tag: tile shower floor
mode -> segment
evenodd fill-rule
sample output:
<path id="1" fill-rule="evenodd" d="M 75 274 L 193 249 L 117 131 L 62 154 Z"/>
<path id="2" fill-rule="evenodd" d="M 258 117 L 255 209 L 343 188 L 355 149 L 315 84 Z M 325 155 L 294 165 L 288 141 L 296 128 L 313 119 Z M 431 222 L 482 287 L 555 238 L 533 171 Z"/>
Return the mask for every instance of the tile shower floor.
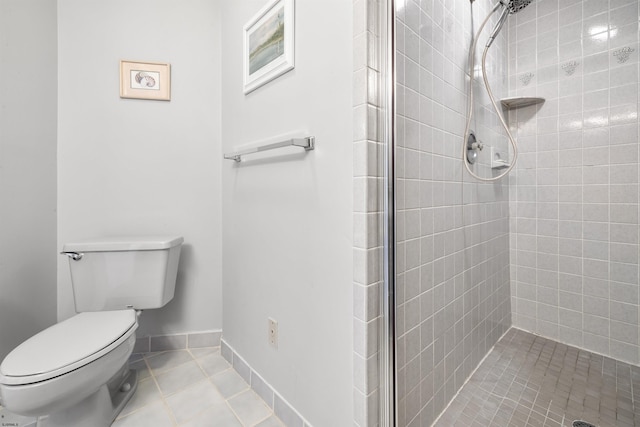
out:
<path id="1" fill-rule="evenodd" d="M 574 420 L 583 420 L 595 426 L 607 427 L 622 426 L 629 427 L 640 426 L 640 368 L 512 328 L 499 341 L 435 424 L 438 427 L 538 426 L 549 427 L 571 427 Z"/>
<path id="2" fill-rule="evenodd" d="M 284 427 L 267 405 L 248 385 L 221 355 L 219 347 L 170 351 L 132 356 L 131 367 L 138 370 L 139 379 L 138 390 L 111 427 L 171 427 L 175 426 L 196 427 Z"/>

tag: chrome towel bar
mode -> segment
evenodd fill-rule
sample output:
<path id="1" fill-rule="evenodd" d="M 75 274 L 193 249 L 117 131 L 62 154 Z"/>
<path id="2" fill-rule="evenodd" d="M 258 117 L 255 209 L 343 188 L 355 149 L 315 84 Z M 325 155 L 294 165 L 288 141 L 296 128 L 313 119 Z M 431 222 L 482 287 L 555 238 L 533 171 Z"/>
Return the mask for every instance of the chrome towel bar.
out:
<path id="1" fill-rule="evenodd" d="M 295 146 L 303 148 L 307 151 L 313 150 L 315 147 L 315 137 L 311 136 L 310 137 L 300 138 L 294 138 L 279 142 L 267 144 L 250 148 L 237 152 L 224 154 L 224 159 L 233 160 L 236 162 L 240 162 L 242 156 L 255 153 L 291 146 Z"/>

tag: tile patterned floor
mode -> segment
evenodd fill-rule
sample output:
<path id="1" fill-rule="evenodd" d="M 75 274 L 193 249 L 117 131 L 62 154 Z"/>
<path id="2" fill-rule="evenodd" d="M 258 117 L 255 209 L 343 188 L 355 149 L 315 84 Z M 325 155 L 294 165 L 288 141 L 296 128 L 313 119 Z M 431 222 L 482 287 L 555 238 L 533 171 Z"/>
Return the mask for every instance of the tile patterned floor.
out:
<path id="1" fill-rule="evenodd" d="M 640 368 L 512 328 L 497 344 L 436 423 L 436 427 L 507 427 L 571 427 L 574 420 L 583 420 L 600 427 L 627 427 L 640 426 Z"/>
<path id="2" fill-rule="evenodd" d="M 139 379 L 138 390 L 111 427 L 197 427 L 284 427 L 265 403 L 231 367 L 227 361 L 221 356 L 219 347 L 170 351 L 132 356 L 131 367 L 138 370 Z"/>
<path id="3" fill-rule="evenodd" d="M 131 400 L 119 415 L 111 427 L 285 427 L 267 405 L 232 368 L 228 362 L 221 356 L 219 347 L 213 347 L 133 355 L 130 366 L 138 371 L 139 379 L 138 388 Z M 0 426 L 36 427 L 36 423 L 34 419 L 8 413 L 0 407 Z M 46 427 L 46 419 L 42 419 L 40 424 Z"/>
<path id="4" fill-rule="evenodd" d="M 631 427 L 640 425 L 640 368 L 512 328 L 497 344 L 436 423 L 437 427 L 571 427 L 574 420 L 584 420 L 598 427 Z M 208 348 L 170 351 L 133 356 L 131 366 L 139 371 L 139 383 L 137 392 L 111 427 L 285 427 L 271 410 L 231 367 L 217 348 Z"/>

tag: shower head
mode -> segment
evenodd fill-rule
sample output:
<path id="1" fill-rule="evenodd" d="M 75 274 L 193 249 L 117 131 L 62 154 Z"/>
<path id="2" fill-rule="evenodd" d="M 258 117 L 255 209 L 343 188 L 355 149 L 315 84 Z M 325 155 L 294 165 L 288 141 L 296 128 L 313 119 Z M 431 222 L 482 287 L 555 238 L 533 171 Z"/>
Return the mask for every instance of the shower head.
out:
<path id="1" fill-rule="evenodd" d="M 499 5 L 502 5 L 503 9 L 502 13 L 499 18 L 498 22 L 494 28 L 487 43 L 487 48 L 491 45 L 500 32 L 509 15 L 512 14 L 517 13 L 529 5 L 533 0 L 501 0 Z"/>
<path id="2" fill-rule="evenodd" d="M 516 13 L 523 9 L 530 4 L 533 0 L 511 0 L 507 2 L 506 6 L 509 10 L 511 14 Z"/>

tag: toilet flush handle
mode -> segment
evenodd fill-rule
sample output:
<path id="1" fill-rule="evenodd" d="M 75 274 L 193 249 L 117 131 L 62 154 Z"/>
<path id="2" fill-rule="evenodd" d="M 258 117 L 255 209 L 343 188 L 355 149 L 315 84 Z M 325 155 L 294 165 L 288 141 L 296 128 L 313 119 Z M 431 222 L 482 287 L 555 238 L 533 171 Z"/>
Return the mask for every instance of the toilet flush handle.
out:
<path id="1" fill-rule="evenodd" d="M 70 258 L 74 260 L 74 261 L 78 261 L 82 259 L 83 255 L 82 253 L 72 252 L 61 252 L 61 254 L 66 255 Z"/>

